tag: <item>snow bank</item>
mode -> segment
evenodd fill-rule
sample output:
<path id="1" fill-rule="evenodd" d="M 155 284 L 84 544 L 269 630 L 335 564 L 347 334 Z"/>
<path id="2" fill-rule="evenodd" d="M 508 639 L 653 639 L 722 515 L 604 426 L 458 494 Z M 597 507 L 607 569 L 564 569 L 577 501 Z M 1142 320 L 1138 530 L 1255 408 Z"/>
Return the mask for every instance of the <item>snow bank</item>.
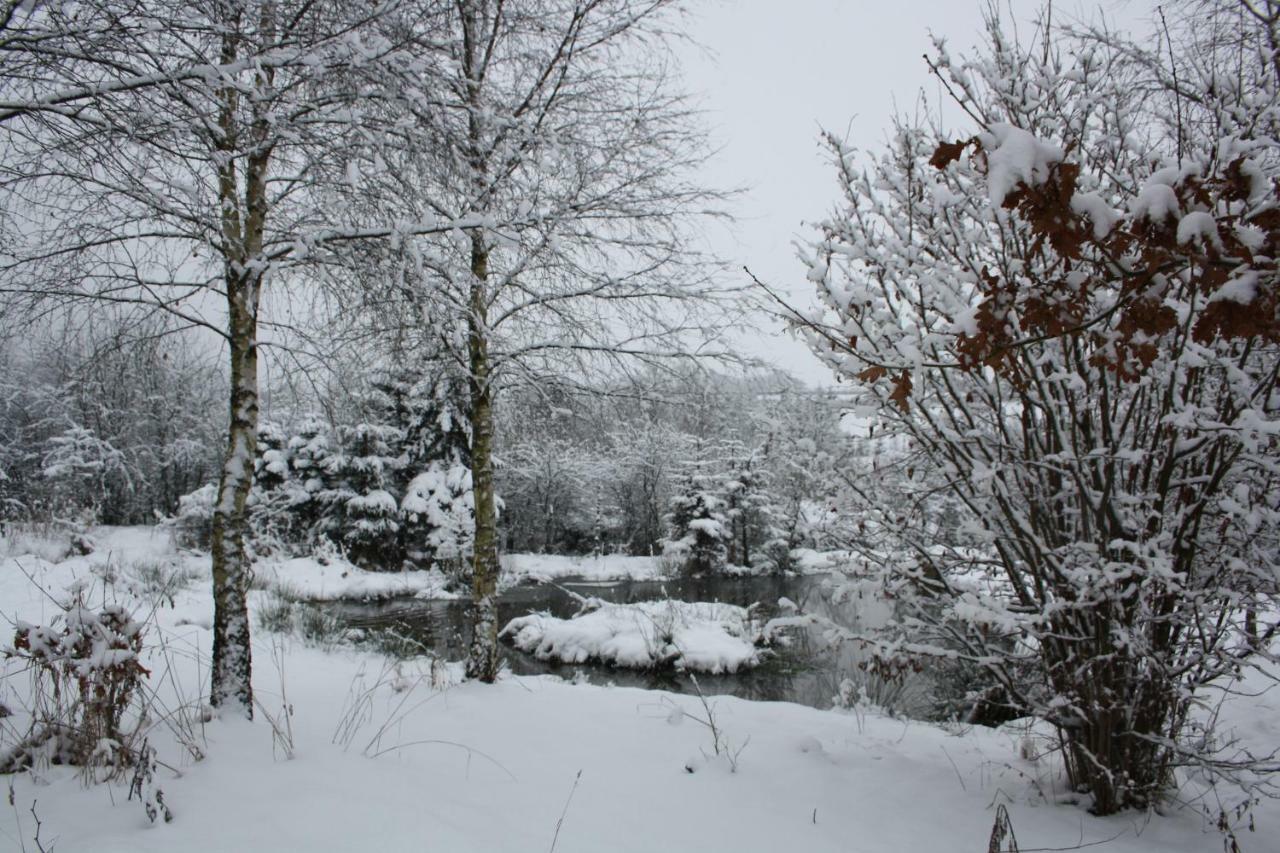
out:
<path id="1" fill-rule="evenodd" d="M 821 551 L 804 548 L 792 549 L 791 555 L 795 570 L 802 574 L 819 574 L 842 571 L 846 571 L 859 564 L 859 558 L 850 551 Z"/>
<path id="2" fill-rule="evenodd" d="M 598 608 L 566 620 L 544 614 L 535 614 L 510 620 L 500 634 L 518 648 L 543 659 L 567 663 L 581 663 L 591 660 L 625 668 L 652 668 L 670 666 L 680 669 L 714 673 L 735 672 L 758 665 L 763 651 L 755 643 L 762 633 L 746 608 L 726 604 L 658 601 L 623 605 L 598 604 Z"/>
<path id="3" fill-rule="evenodd" d="M 517 584 L 527 580 L 537 580 L 578 577 L 588 580 L 656 580 L 662 578 L 661 557 L 631 556 L 616 554 L 577 557 L 573 556 L 538 554 L 509 554 L 502 557 L 503 585 L 508 586 Z"/>
<path id="4" fill-rule="evenodd" d="M 342 599 L 369 600 L 411 596 L 436 599 L 452 599 L 458 596 L 447 589 L 448 579 L 439 570 L 421 571 L 377 572 L 367 571 L 341 559 L 330 559 L 323 563 L 311 556 L 262 563 L 255 566 L 255 577 L 285 598 L 310 601 L 330 601 Z"/>

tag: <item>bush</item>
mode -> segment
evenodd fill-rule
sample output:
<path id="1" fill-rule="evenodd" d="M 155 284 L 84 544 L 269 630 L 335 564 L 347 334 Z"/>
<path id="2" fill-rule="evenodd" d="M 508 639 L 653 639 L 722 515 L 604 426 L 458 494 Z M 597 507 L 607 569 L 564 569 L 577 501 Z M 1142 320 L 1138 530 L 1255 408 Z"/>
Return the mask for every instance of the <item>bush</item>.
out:
<path id="1" fill-rule="evenodd" d="M 211 539 L 213 511 L 217 496 L 217 484 L 209 483 L 190 493 L 179 498 L 178 512 L 168 522 L 177 543 L 181 547 L 205 550 L 209 548 Z"/>
<path id="2" fill-rule="evenodd" d="M 32 680 L 29 730 L 19 743 L 0 753 L 0 772 L 15 772 L 39 759 L 85 767 L 108 767 L 118 772 L 134 764 L 137 756 L 131 745 L 132 733 L 122 729 L 125 713 L 134 699 L 142 679 L 150 673 L 140 664 L 144 628 L 119 604 L 109 604 L 96 611 L 87 606 L 81 589 L 48 626 L 18 622 L 13 643 L 5 657 L 21 659 L 28 667 Z"/>

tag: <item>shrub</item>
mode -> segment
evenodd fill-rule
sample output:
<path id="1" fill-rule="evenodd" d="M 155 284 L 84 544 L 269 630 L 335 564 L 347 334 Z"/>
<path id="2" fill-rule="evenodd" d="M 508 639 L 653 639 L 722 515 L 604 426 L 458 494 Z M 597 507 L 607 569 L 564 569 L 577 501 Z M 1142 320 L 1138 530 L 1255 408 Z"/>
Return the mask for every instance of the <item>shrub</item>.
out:
<path id="1" fill-rule="evenodd" d="M 133 765 L 136 757 L 131 745 L 132 733 L 122 729 L 125 713 L 134 699 L 142 678 L 150 674 L 140 663 L 144 628 L 121 605 L 109 604 L 96 611 L 86 605 L 82 588 L 48 625 L 17 624 L 13 645 L 6 653 L 6 658 L 19 658 L 27 664 L 32 679 L 30 727 L 24 739 L 0 755 L 0 772 L 14 772 L 42 757 L 51 762 L 87 767 L 110 767 L 116 772 Z"/>

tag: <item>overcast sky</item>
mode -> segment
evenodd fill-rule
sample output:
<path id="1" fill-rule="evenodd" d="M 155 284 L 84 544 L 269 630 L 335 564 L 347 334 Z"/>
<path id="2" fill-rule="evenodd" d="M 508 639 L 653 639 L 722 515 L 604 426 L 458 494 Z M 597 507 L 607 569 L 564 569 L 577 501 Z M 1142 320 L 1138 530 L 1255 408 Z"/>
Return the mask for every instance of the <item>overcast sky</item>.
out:
<path id="1" fill-rule="evenodd" d="M 930 48 L 929 32 L 945 36 L 953 56 L 966 51 L 979 40 L 982 0 L 706 0 L 690 4 L 689 32 L 699 46 L 680 50 L 688 90 L 702 102 L 714 144 L 721 148 L 706 177 L 718 186 L 744 186 L 747 191 L 735 202 L 736 226 L 713 234 L 715 248 L 738 268 L 747 264 L 758 277 L 808 303 L 809 293 L 791 243 L 799 236 L 814 233 L 804 224 L 822 219 L 836 199 L 837 185 L 817 141 L 821 127 L 840 133 L 861 149 L 874 149 L 884 142 L 893 111 L 912 109 L 922 89 L 937 104 L 937 84 L 929 76 L 922 55 Z M 746 348 L 812 383 L 830 384 L 832 378 L 800 344 L 780 335 L 775 328 L 748 343 Z M 1152 5 L 1144 0 L 1104 0 L 1100 3 L 1057 2 L 1054 15 L 1089 16 L 1104 8 L 1109 19 L 1140 28 Z M 1002 4 L 1025 24 L 1042 4 L 1037 0 L 1006 0 Z M 944 104 L 944 119 L 959 115 Z"/>

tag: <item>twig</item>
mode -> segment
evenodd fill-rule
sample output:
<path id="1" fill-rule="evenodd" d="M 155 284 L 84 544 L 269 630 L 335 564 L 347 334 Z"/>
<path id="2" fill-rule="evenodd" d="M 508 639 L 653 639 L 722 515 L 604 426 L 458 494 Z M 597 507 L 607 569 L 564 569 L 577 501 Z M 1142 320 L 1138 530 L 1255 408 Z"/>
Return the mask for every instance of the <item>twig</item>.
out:
<path id="1" fill-rule="evenodd" d="M 40 838 L 42 823 L 36 811 L 36 805 L 37 801 L 33 800 L 30 811 L 35 821 L 36 827 L 33 840 L 40 853 L 50 853 L 49 849 L 45 847 Z"/>
<path id="2" fill-rule="evenodd" d="M 549 849 L 549 853 L 554 853 L 560 832 L 569 807 L 578 786 L 583 771 L 580 769 L 576 774 L 575 779 L 556 825 L 555 831 L 551 845 Z"/>
<path id="3" fill-rule="evenodd" d="M 437 739 L 426 739 L 422 740 L 411 741 L 384 748 L 366 757 L 373 759 L 392 751 L 406 747 L 420 745 L 441 745 L 452 746 L 466 751 L 469 756 L 473 754 L 482 757 L 507 774 L 512 781 L 518 781 L 517 777 L 507 768 L 495 759 L 487 754 L 464 744 L 452 741 Z"/>
<path id="4" fill-rule="evenodd" d="M 962 791 L 967 791 L 967 786 L 966 786 L 961 773 L 958 768 L 958 767 L 943 745 L 941 748 L 953 768 L 962 787 Z"/>

